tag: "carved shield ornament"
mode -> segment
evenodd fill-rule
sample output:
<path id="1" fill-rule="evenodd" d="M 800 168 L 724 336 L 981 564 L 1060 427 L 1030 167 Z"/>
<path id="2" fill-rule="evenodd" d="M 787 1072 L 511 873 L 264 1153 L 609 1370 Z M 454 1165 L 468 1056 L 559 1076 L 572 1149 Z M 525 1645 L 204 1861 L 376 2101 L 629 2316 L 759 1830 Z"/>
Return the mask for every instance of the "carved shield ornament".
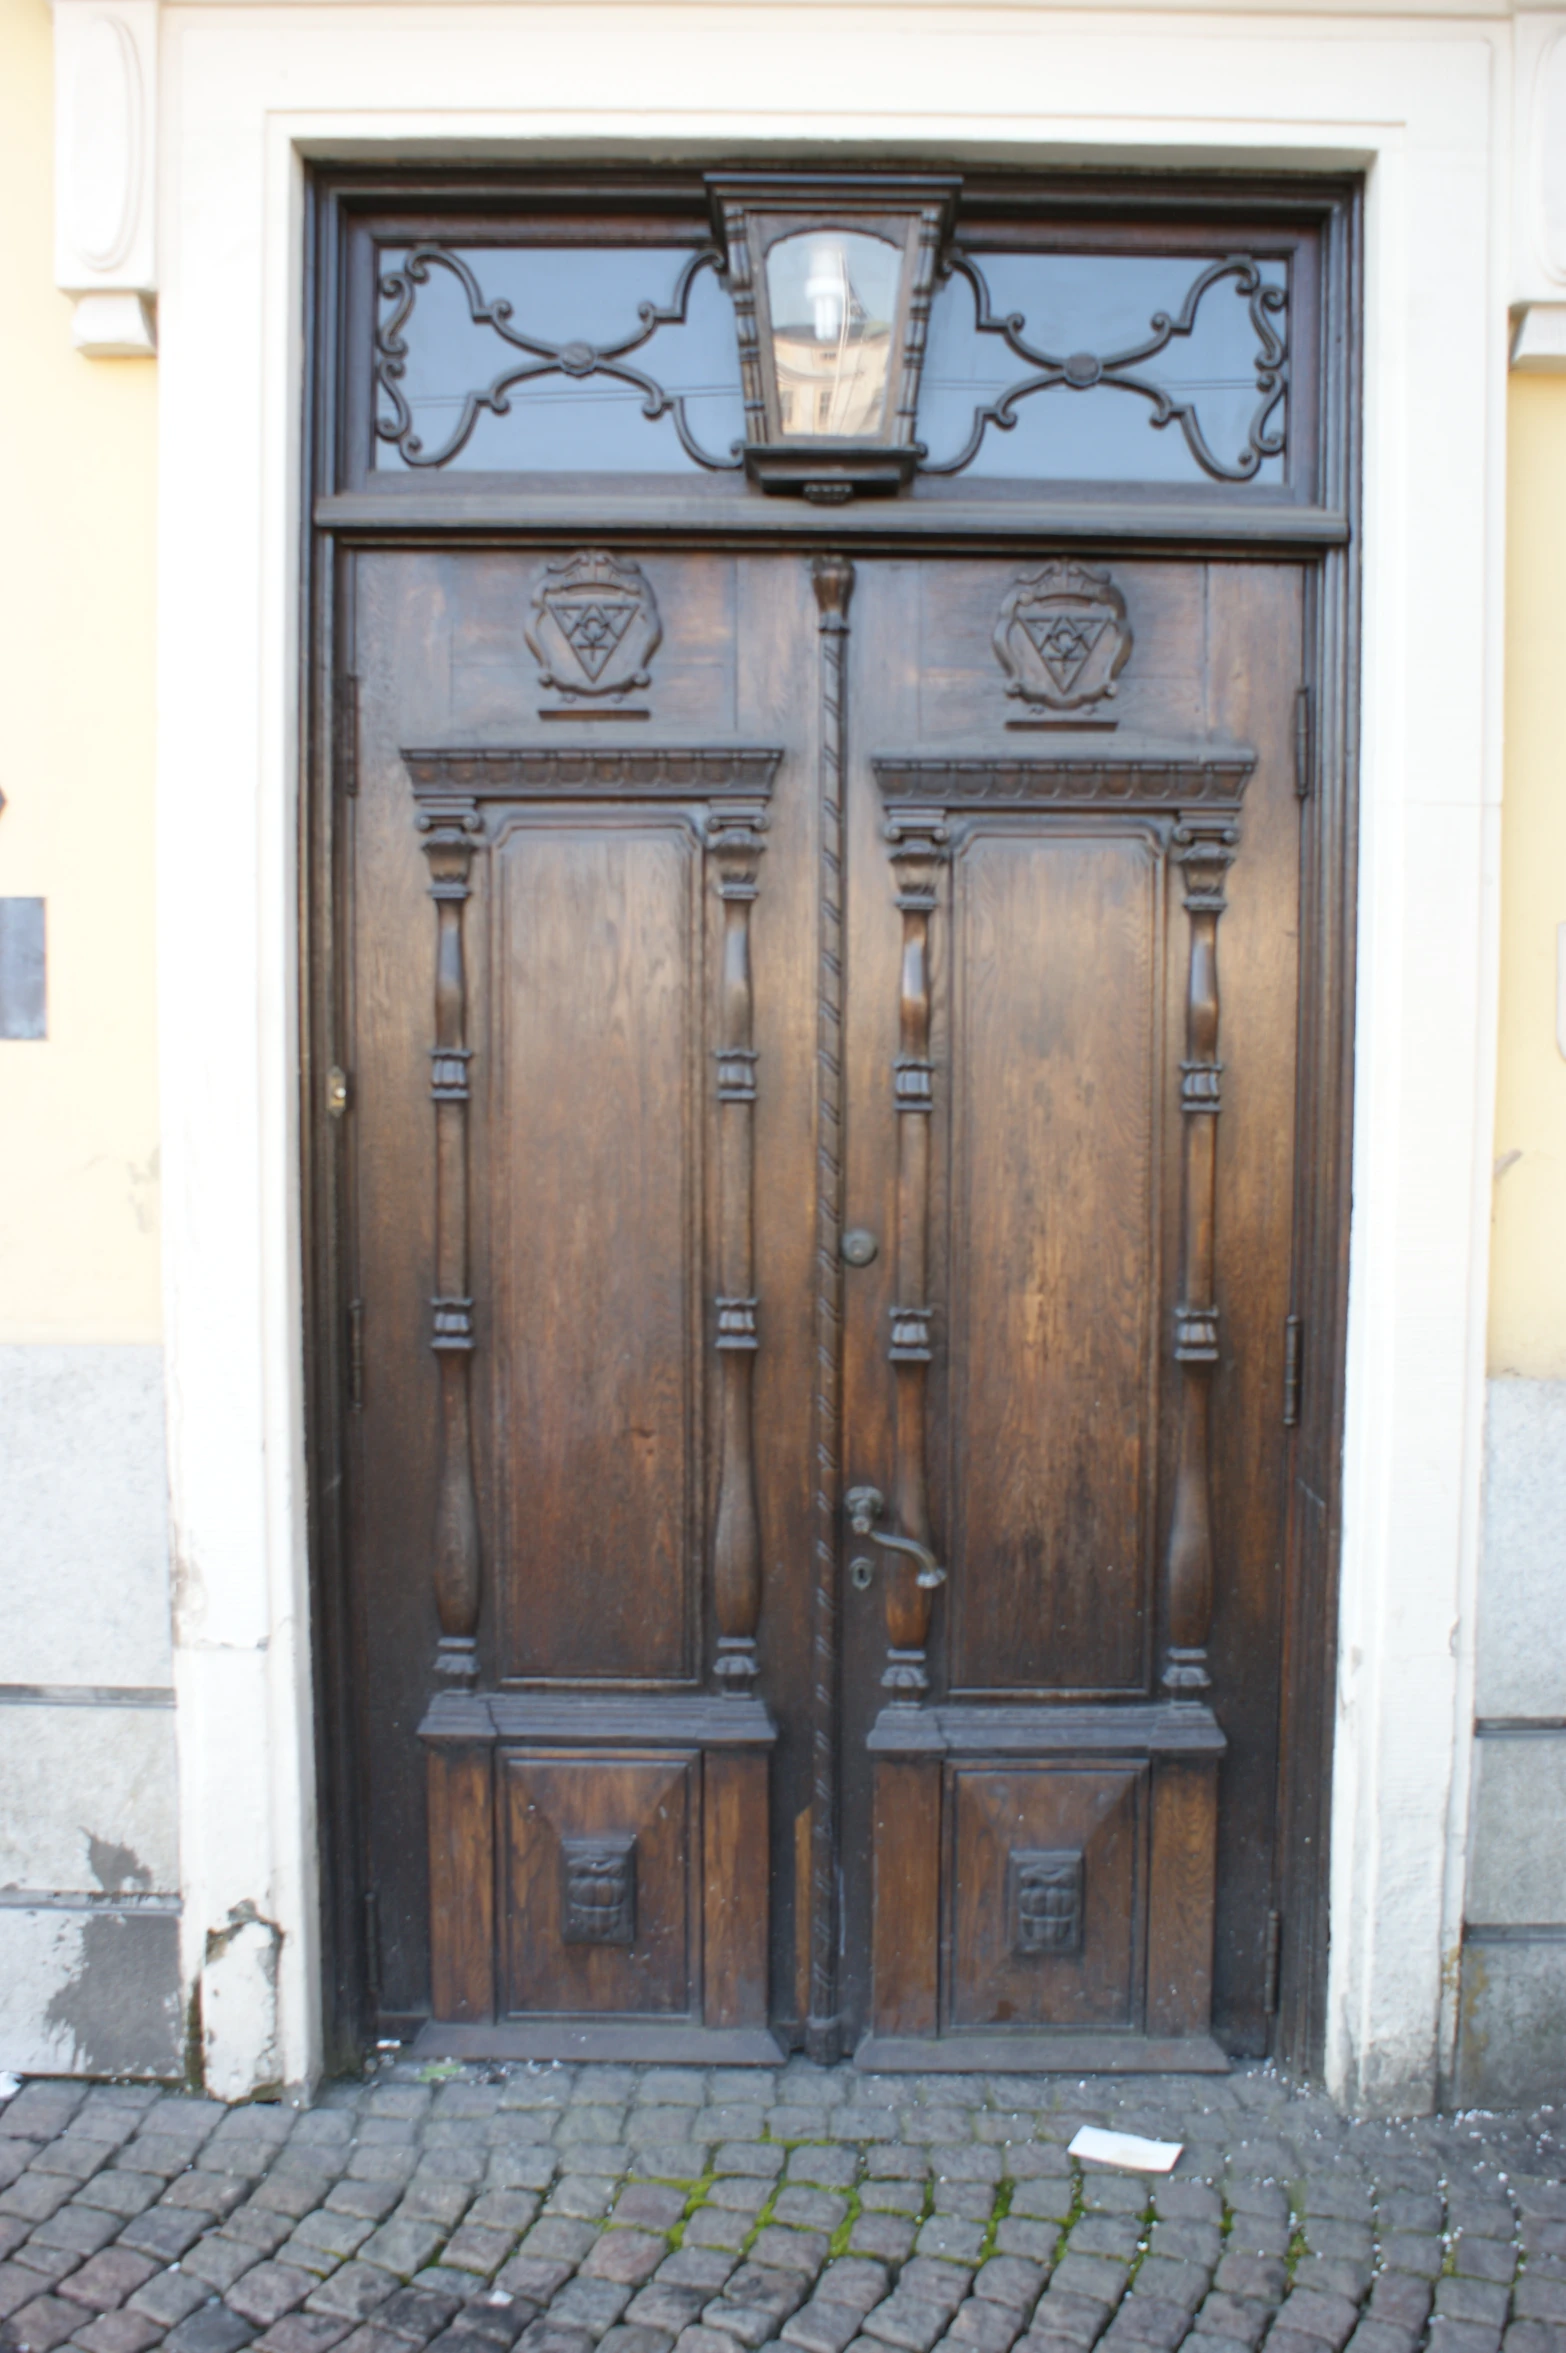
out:
<path id="1" fill-rule="evenodd" d="M 1129 659 L 1133 641 L 1124 599 L 1107 573 L 1072 561 L 1056 560 L 1017 578 L 1002 601 L 993 636 L 994 649 L 1007 679 L 1006 694 L 1057 711 L 1080 710 L 1116 693 L 1116 679 Z"/>
<path id="2" fill-rule="evenodd" d="M 649 665 L 663 635 L 653 592 L 639 566 L 602 550 L 581 552 L 548 564 L 535 592 L 524 636 L 540 667 L 540 684 L 569 696 L 614 696 L 649 684 Z"/>

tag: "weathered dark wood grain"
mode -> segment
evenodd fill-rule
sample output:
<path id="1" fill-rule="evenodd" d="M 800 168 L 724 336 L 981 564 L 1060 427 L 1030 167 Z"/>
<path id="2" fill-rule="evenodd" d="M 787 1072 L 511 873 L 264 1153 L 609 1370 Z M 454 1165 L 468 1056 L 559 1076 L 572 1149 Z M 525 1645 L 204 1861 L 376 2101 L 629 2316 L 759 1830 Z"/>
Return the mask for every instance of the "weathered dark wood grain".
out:
<path id="1" fill-rule="evenodd" d="M 540 688 L 521 633 L 540 566 L 614 522 L 597 482 L 559 479 L 486 543 L 471 481 L 442 507 L 365 486 L 360 392 L 315 480 L 360 535 L 322 599 L 323 743 L 309 815 L 309 1072 L 349 1070 L 351 1113 L 311 1138 L 312 1506 L 330 1755 L 358 1761 L 331 1819 L 337 1864 L 376 1896 L 379 2014 L 617 2020 L 772 2021 L 825 2054 L 860 2032 L 1087 2033 L 1056 1965 L 999 1948 L 1011 1852 L 1055 1854 L 1054 1799 L 1073 1777 L 1152 1777 L 1144 1828 L 1086 1870 L 1084 1931 L 1110 1938 L 1098 1979 L 1163 2048 L 1212 2019 L 1235 2049 L 1264 2048 L 1267 1916 L 1283 1907 L 1284 2027 L 1297 2054 L 1316 2031 L 1330 1576 L 1340 1384 L 1348 1006 L 1352 557 L 1279 556 L 1289 539 L 1338 548 L 1351 488 L 1341 410 L 1301 376 L 1291 494 L 1181 517 L 1156 496 L 1105 497 L 1097 547 L 1083 503 L 1028 496 L 1125 593 L 1136 635 L 1100 751 L 1142 736 L 1254 747 L 1221 931 L 1222 1028 L 1208 1037 L 1210 942 L 1194 958 L 1174 801 L 1128 808 L 1110 755 L 1073 803 L 964 797 L 946 840 L 888 842 L 878 757 L 1017 763 L 1052 738 L 1013 730 L 990 640 L 1027 506 L 930 496 L 834 518 L 627 489 L 614 539 L 651 585 L 664 631 L 635 728 L 575 728 Z M 1204 1694 L 1230 1745 L 1214 1816 L 1211 1764 L 1031 1758 L 1005 1746 L 1008 1704 L 1117 1713 L 1146 1703 L 1167 1650 L 1203 1652 Z M 1213 187 L 1160 230 L 1142 184 L 1085 227 L 1066 184 L 978 178 L 966 200 L 988 237 L 1230 240 L 1249 196 Z M 601 1836 L 650 1854 L 655 1959 L 563 1938 L 560 1841 Z M 579 1730 L 553 1748 L 417 1742 L 437 1639 L 481 1689 L 558 1694 Z M 889 1631 L 924 1681 L 893 1696 L 992 1710 L 992 1756 L 870 1759 Z M 461 900 L 431 908 L 408 746 L 480 751 Z M 1268 216 L 1294 256 L 1301 359 L 1352 271 L 1351 205 L 1278 186 Z M 867 1591 L 844 1583 L 836 1495 L 870 1480 L 951 1572 L 935 1593 L 878 1551 Z M 759 860 L 732 835 L 726 868 L 689 760 L 730 745 L 779 751 Z M 723 1660 L 744 1665 L 782 1737 L 703 1753 L 674 1726 Z M 854 602 L 828 701 L 815 558 L 853 551 Z M 1174 1348 L 1178 1308 L 1217 1307 L 1218 1350 L 1195 1381 Z M 371 211 L 394 198 L 368 181 L 337 210 L 351 278 Z M 1295 794 L 1294 696 L 1317 684 L 1311 794 Z M 1217 1061 L 1222 1118 L 1181 1109 L 1181 1063 Z M 561 765 L 575 739 L 657 752 L 652 769 Z M 1288 1316 L 1306 1333 L 1299 1426 L 1280 1419 Z M 338 1895 L 335 1963 L 349 2010 L 360 1897 Z M 468 1093 L 429 1103 L 431 1042 L 464 1059 Z M 568 174 L 545 206 L 591 236 L 594 204 Z M 475 1796 L 498 1751 L 506 1798 L 496 1839 Z M 866 1264 L 820 1263 L 848 1224 L 879 1243 Z M 898 1064 L 928 1066 L 928 1108 L 898 1111 Z M 472 1346 L 429 1350 L 431 1296 Z M 673 1817 L 680 1816 L 683 1959 L 674 1959 Z M 723 1085 L 722 1053 L 755 1056 L 753 1095 Z M 982 1820 L 981 1789 L 1010 1789 L 1000 1827 Z"/>

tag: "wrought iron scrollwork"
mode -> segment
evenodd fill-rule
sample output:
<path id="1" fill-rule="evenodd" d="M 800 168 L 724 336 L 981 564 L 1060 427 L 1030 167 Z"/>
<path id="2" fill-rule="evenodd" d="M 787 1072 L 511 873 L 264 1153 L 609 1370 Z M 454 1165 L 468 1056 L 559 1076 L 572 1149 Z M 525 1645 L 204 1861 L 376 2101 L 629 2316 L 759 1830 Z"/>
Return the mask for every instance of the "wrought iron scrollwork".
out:
<path id="1" fill-rule="evenodd" d="M 513 323 L 513 305 L 506 299 L 487 300 L 473 271 L 458 254 L 438 244 L 422 243 L 409 249 L 400 268 L 379 277 L 379 296 L 393 306 L 376 333 L 376 383 L 389 407 L 378 409 L 374 425 L 378 437 L 394 444 L 409 467 L 439 468 L 464 448 L 482 411 L 508 415 L 512 390 L 526 382 L 552 374 L 578 380 L 602 375 L 627 384 L 642 394 L 642 415 L 652 422 L 669 415 L 684 451 L 695 463 L 712 470 L 738 470 L 743 464 L 743 446 L 735 443 L 727 455 L 716 456 L 697 443 L 686 416 L 684 395 L 669 392 L 643 369 L 628 364 L 629 355 L 642 349 L 661 328 L 685 325 L 691 285 L 704 268 L 722 273 L 722 255 L 712 246 L 693 253 L 682 266 L 669 303 L 639 302 L 637 329 L 613 344 L 596 346 L 580 340 L 556 344 L 526 333 Z M 489 327 L 523 357 L 493 378 L 487 387 L 466 392 L 461 415 L 451 436 L 438 450 L 426 450 L 403 387 L 408 355 L 405 329 L 418 292 L 436 266 L 450 272 L 461 285 L 473 324 Z"/>
<path id="2" fill-rule="evenodd" d="M 1289 365 L 1286 337 L 1287 291 L 1263 280 L 1258 262 L 1246 255 L 1231 255 L 1203 270 L 1191 286 L 1177 316 L 1155 312 L 1144 341 L 1106 357 L 1083 351 L 1061 357 L 1039 349 L 1024 339 L 1024 314 L 995 315 L 983 272 L 970 256 L 954 248 L 948 258 L 948 272 L 963 275 L 974 293 L 977 334 L 1000 336 L 1008 350 L 1031 370 L 993 402 L 976 410 L 970 437 L 956 457 L 920 467 L 925 474 L 957 474 L 973 461 L 990 425 L 1007 432 L 1017 424 L 1017 405 L 1032 394 L 1061 385 L 1080 392 L 1104 386 L 1133 393 L 1152 404 L 1151 426 L 1161 429 L 1177 422 L 1193 456 L 1209 476 L 1221 481 L 1249 481 L 1266 459 L 1283 455 L 1287 424 L 1278 414 L 1288 392 Z M 1191 336 L 1204 298 L 1214 286 L 1232 279 L 1236 294 L 1246 299 L 1258 347 L 1255 363 L 1258 404 L 1249 424 L 1247 443 L 1232 465 L 1215 455 L 1197 421 L 1195 401 L 1137 371 L 1178 339 Z"/>

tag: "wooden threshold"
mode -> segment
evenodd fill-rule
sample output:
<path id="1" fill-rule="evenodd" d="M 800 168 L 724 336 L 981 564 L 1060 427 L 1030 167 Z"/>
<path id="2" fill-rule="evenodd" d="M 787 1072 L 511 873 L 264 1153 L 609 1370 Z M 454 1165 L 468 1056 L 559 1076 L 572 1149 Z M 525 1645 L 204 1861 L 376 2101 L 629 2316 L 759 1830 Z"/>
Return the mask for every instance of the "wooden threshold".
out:
<path id="1" fill-rule="evenodd" d="M 766 2066 L 781 2065 L 786 2055 L 774 2036 L 764 2028 L 711 2029 L 686 2023 L 512 2020 L 501 2023 L 467 2025 L 427 2022 L 413 2039 L 409 2056 L 431 2058 Z"/>
<path id="2" fill-rule="evenodd" d="M 1158 2038 L 1127 2034 L 1085 2034 L 1064 2031 L 1051 2033 L 977 2032 L 932 2039 L 868 2034 L 853 2053 L 855 2066 L 868 2072 L 1125 2074 L 1156 2073 L 1227 2074 L 1230 2061 L 1210 2035 Z"/>

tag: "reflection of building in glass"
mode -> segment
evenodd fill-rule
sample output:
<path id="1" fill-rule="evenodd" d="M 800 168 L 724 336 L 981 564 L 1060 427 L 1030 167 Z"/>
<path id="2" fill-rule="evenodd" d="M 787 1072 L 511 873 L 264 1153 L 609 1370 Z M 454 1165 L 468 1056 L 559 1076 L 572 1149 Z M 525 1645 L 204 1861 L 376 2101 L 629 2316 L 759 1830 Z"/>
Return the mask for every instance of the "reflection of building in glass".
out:
<path id="1" fill-rule="evenodd" d="M 885 323 L 851 322 L 836 342 L 819 343 L 807 331 L 781 331 L 773 339 L 781 431 L 786 435 L 857 436 L 876 432 L 881 424 L 889 371 L 890 329 Z"/>
<path id="2" fill-rule="evenodd" d="M 873 318 L 865 300 L 888 313 L 895 307 L 896 253 L 881 240 L 850 232 L 825 237 L 798 235 L 781 241 L 767 257 L 780 430 L 787 435 L 854 437 L 878 432 L 882 422 L 890 365 L 890 327 L 886 317 Z"/>

